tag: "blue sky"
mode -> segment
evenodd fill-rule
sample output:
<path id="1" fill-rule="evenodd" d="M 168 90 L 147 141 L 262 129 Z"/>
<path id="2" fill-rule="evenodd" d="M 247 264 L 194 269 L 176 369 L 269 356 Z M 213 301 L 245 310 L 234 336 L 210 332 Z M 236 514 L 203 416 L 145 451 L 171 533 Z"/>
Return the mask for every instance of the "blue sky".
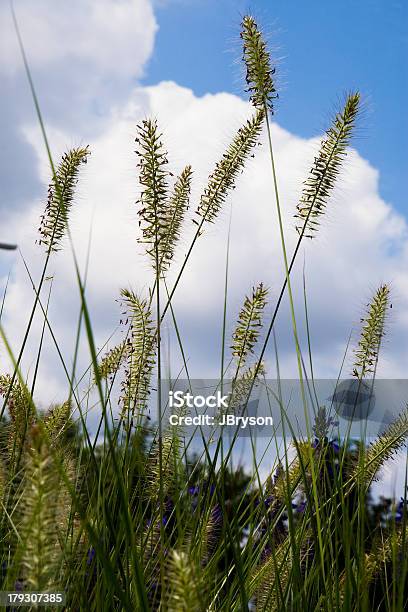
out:
<path id="1" fill-rule="evenodd" d="M 408 55 L 408 3 L 395 0 L 334 1 L 285 2 L 226 0 L 170 0 L 156 5 L 155 10 L 159 28 L 153 54 L 146 68 L 144 83 L 151 84 L 168 79 L 191 88 L 198 95 L 226 91 L 242 95 L 242 83 L 239 62 L 240 49 L 238 39 L 240 17 L 250 10 L 264 27 L 279 60 L 278 75 L 281 91 L 276 116 L 280 125 L 304 137 L 315 136 L 325 127 L 338 98 L 348 89 L 359 88 L 366 99 L 366 109 L 357 143 L 360 153 L 380 170 L 380 191 L 383 198 L 394 205 L 401 212 L 408 214 L 407 190 L 408 92 L 408 80 L 406 76 L 406 59 Z"/>

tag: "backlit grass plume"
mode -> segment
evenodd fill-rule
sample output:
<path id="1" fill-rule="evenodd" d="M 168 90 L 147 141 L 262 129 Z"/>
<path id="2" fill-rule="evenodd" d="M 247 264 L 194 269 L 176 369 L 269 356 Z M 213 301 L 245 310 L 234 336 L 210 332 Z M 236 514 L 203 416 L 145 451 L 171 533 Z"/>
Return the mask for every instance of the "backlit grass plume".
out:
<path id="1" fill-rule="evenodd" d="M 124 289 L 120 292 L 130 321 L 130 330 L 128 340 L 126 374 L 122 389 L 123 414 L 133 418 L 137 412 L 139 416 L 144 413 L 150 390 L 150 382 L 155 360 L 155 330 L 149 305 L 146 300 L 138 298 L 132 291 Z"/>
<path id="2" fill-rule="evenodd" d="M 81 165 L 86 163 L 90 153 L 88 146 L 83 148 L 73 148 L 64 154 L 61 161 L 49 186 L 48 193 L 48 198 L 44 214 L 41 217 L 41 221 L 39 229 L 40 237 L 37 243 L 46 245 L 48 252 L 55 252 L 61 249 L 61 242 L 64 236 L 67 226 L 70 210 L 72 206 Z"/>
<path id="3" fill-rule="evenodd" d="M 159 262 L 167 258 L 167 252 L 169 213 L 168 184 L 169 171 L 167 167 L 168 163 L 167 151 L 165 150 L 156 120 L 146 119 L 138 127 L 138 132 L 136 140 L 138 147 L 137 153 L 139 158 L 139 181 L 142 187 L 140 202 L 141 207 L 138 213 L 142 230 L 142 237 L 139 241 L 146 245 L 146 251 L 152 259 L 154 268 L 159 267 Z"/>
<path id="4" fill-rule="evenodd" d="M 353 478 L 363 478 L 366 483 L 370 484 L 375 477 L 385 461 L 392 458 L 405 444 L 408 437 L 408 408 L 406 408 L 393 423 L 389 425 L 384 433 L 377 438 L 368 448 L 364 455 L 364 457 L 355 468 Z"/>
<path id="5" fill-rule="evenodd" d="M 22 498 L 23 512 L 22 523 L 20 532 L 22 556 L 21 561 L 24 582 L 26 583 L 29 590 L 44 591 L 52 587 L 59 561 L 59 549 L 55 522 L 56 516 L 58 493 L 58 475 L 40 430 L 34 426 L 30 433 L 30 450 L 27 457 L 26 474 L 26 482 Z"/>
<path id="6" fill-rule="evenodd" d="M 275 69 L 271 64 L 270 55 L 265 42 L 256 22 L 252 16 L 247 15 L 243 18 L 240 36 L 243 42 L 243 58 L 246 69 L 246 81 L 247 87 L 246 91 L 250 93 L 250 100 L 256 108 L 268 111 L 273 112 L 273 100 L 278 97 L 276 91 L 274 79 Z"/>
<path id="7" fill-rule="evenodd" d="M 200 202 L 196 212 L 204 221 L 214 222 L 217 217 L 229 191 L 233 188 L 236 179 L 251 151 L 258 141 L 262 128 L 264 112 L 261 108 L 244 126 L 239 129 L 236 135 L 219 162 L 216 165 L 215 169 L 209 178 L 208 183 L 200 199 Z"/>
<path id="8" fill-rule="evenodd" d="M 257 609 L 263 610 L 265 609 L 273 611 L 279 609 L 278 602 L 278 594 L 280 589 L 284 594 L 292 568 L 292 552 L 288 538 L 276 547 L 273 552 L 267 558 L 253 573 L 252 579 L 249 584 L 249 590 L 251 595 L 255 594 L 257 603 Z"/>
<path id="9" fill-rule="evenodd" d="M 34 415 L 32 399 L 26 387 L 17 380 L 12 383 L 12 377 L 8 374 L 0 376 L 0 394 L 7 399 L 7 406 L 10 417 L 10 432 L 8 438 L 8 443 L 10 454 L 18 455 L 21 447 L 24 443 L 26 431 L 33 422 Z"/>
<path id="10" fill-rule="evenodd" d="M 255 387 L 260 377 L 265 374 L 265 367 L 263 362 L 259 363 L 247 368 L 234 379 L 228 403 L 228 410 L 236 410 L 241 407 L 245 406 L 251 392 Z"/>
<path id="11" fill-rule="evenodd" d="M 125 340 L 106 352 L 99 364 L 98 373 L 101 379 L 107 379 L 115 375 L 127 356 L 127 351 L 128 345 Z"/>
<path id="12" fill-rule="evenodd" d="M 387 535 L 382 534 L 377 540 L 372 548 L 372 551 L 366 556 L 365 563 L 365 578 L 369 584 L 379 573 L 385 569 L 385 565 L 391 561 L 394 554 L 398 558 L 402 558 L 404 548 L 406 545 L 406 541 L 407 535 L 405 527 Z"/>
<path id="13" fill-rule="evenodd" d="M 146 468 L 146 476 L 147 484 L 145 492 L 148 498 L 156 501 L 159 488 L 160 480 L 164 494 L 174 493 L 174 487 L 177 477 L 183 470 L 180 460 L 180 454 L 182 446 L 180 427 L 175 426 L 167 429 L 163 432 L 160 446 L 159 439 L 153 443 L 150 451 Z M 160 448 L 161 447 L 161 466 L 160 463 Z"/>
<path id="14" fill-rule="evenodd" d="M 268 289 L 261 283 L 252 289 L 252 294 L 250 297 L 246 296 L 241 310 L 238 317 L 237 325 L 233 334 L 232 354 L 236 358 L 237 364 L 237 369 L 244 365 L 248 357 L 253 351 L 255 345 L 259 337 L 260 329 L 262 325 L 262 314 L 267 302 Z"/>
<path id="15" fill-rule="evenodd" d="M 384 333 L 384 325 L 389 304 L 389 297 L 390 291 L 388 285 L 383 284 L 376 292 L 372 300 L 368 305 L 366 315 L 361 319 L 362 327 L 361 333 L 357 348 L 355 352 L 355 361 L 353 371 L 353 376 L 361 380 L 370 374 L 374 373 L 382 340 Z"/>
<path id="16" fill-rule="evenodd" d="M 182 551 L 172 550 L 169 556 L 167 570 L 168 586 L 169 590 L 166 610 L 177 612 L 202 612 L 209 608 L 205 605 L 204 592 L 202 578 L 200 571 L 194 568 L 192 560 L 190 560 L 186 552 Z"/>
<path id="17" fill-rule="evenodd" d="M 8 374 L 0 375 L 0 394 L 7 398 L 7 405 L 12 422 L 18 422 L 18 426 L 22 426 L 26 419 L 30 411 L 30 398 L 27 389 L 16 379 L 12 384 L 12 377 Z"/>
<path id="18" fill-rule="evenodd" d="M 327 131 L 306 181 L 297 208 L 297 212 L 295 216 L 299 221 L 296 230 L 303 236 L 313 237 L 314 233 L 319 227 L 320 217 L 324 214 L 327 202 L 336 182 L 343 161 L 347 154 L 347 151 L 356 122 L 360 106 L 360 95 L 358 91 L 348 94 L 344 107 L 337 113 L 331 126 Z"/>
<path id="19" fill-rule="evenodd" d="M 198 528 L 198 536 L 197 540 L 199 544 L 200 556 L 200 564 L 203 568 L 209 562 L 214 554 L 217 547 L 219 545 L 222 533 L 223 523 L 223 514 L 218 502 L 215 506 L 208 510 L 208 514 L 201 523 Z"/>
<path id="20" fill-rule="evenodd" d="M 55 406 L 50 409 L 45 416 L 44 420 L 44 424 L 46 431 L 49 435 L 50 443 L 54 445 L 60 444 L 64 438 L 70 424 L 72 424 L 71 417 L 72 406 L 70 401 L 65 402 Z"/>
<path id="21" fill-rule="evenodd" d="M 189 200 L 191 188 L 192 172 L 191 166 L 186 166 L 176 181 L 172 193 L 169 198 L 167 214 L 168 215 L 166 228 L 167 234 L 160 248 L 160 269 L 162 270 L 167 268 L 174 256 L 175 247 L 180 235 L 183 220 L 189 205 Z"/>

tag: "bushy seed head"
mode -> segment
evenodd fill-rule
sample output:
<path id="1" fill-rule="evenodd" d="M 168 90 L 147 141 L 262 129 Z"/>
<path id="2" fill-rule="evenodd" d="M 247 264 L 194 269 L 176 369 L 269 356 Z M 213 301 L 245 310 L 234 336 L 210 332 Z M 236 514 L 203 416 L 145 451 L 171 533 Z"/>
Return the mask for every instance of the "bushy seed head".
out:
<path id="1" fill-rule="evenodd" d="M 255 108 L 268 110 L 273 114 L 273 100 L 279 96 L 276 92 L 274 79 L 275 69 L 271 64 L 270 54 L 261 32 L 252 16 L 247 15 L 243 18 L 241 34 L 240 35 L 243 42 L 243 59 L 246 69 L 246 82 L 247 86 L 246 90 L 250 95 L 250 99 Z"/>

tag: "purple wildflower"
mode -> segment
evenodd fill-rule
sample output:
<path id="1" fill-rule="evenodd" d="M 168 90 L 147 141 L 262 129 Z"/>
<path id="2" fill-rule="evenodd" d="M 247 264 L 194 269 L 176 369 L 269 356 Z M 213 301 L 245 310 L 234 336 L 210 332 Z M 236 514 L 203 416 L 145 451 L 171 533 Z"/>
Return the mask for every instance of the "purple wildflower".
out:
<path id="1" fill-rule="evenodd" d="M 94 548 L 94 547 L 91 546 L 88 550 L 87 555 L 87 562 L 86 560 L 87 565 L 91 565 L 92 562 L 95 557 L 96 552 Z"/>
<path id="2" fill-rule="evenodd" d="M 405 498 L 401 497 L 395 512 L 395 520 L 396 522 L 400 522 L 403 518 L 406 513 L 408 504 L 408 500 Z"/>

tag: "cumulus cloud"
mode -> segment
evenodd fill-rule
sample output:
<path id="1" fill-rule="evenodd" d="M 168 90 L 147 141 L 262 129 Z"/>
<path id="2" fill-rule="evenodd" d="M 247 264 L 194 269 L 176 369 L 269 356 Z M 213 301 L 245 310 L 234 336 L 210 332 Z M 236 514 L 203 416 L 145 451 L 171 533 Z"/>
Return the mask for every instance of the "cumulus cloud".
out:
<path id="1" fill-rule="evenodd" d="M 88 166 L 83 170 L 78 199 L 72 215 L 71 228 L 77 253 L 83 270 L 92 228 L 87 288 L 98 343 L 100 347 L 115 329 L 121 311 L 116 301 L 121 287 L 130 285 L 137 291 L 146 291 L 152 280 L 152 272 L 139 244 L 136 201 L 138 192 L 134 137 L 137 122 L 147 115 L 157 116 L 163 131 L 173 171 L 177 174 L 187 162 L 194 167 L 193 210 L 209 173 L 236 130 L 252 113 L 250 105 L 237 97 L 226 93 L 196 97 L 189 89 L 167 82 L 153 87 L 135 88 L 123 108 L 116 107 L 106 121 L 104 131 L 91 140 L 92 153 Z M 306 241 L 298 261 L 294 284 L 300 328 L 304 319 L 301 274 L 305 259 L 309 310 L 316 375 L 321 377 L 337 375 L 350 330 L 358 324 L 360 312 L 371 292 L 381 282 L 390 281 L 394 298 L 393 316 L 381 366 L 381 374 L 390 377 L 403 376 L 406 356 L 407 322 L 405 317 L 407 277 L 407 222 L 382 200 L 378 190 L 378 172 L 353 149 L 316 240 Z M 175 299 L 175 307 L 192 375 L 206 377 L 218 374 L 227 230 L 231 208 L 232 222 L 228 308 L 228 333 L 232 332 L 236 316 L 244 296 L 256 282 L 263 281 L 270 287 L 271 311 L 284 277 L 267 148 L 264 143 L 256 151 L 216 224 L 209 226 L 198 242 Z M 318 144 L 318 139 L 304 140 L 274 124 L 272 130 L 289 253 L 297 240 L 293 216 L 300 189 Z M 68 248 L 53 259 L 52 268 L 55 273 L 51 318 L 58 338 L 72 348 L 79 305 L 71 256 Z M 31 290 L 22 265 L 17 263 L 7 297 L 5 321 L 12 338 L 20 337 L 28 314 L 22 304 L 30 304 Z M 9 217 L 9 222 L 34 273 L 40 269 L 42 254 L 35 242 L 35 233 L 42 204 L 35 202 L 20 214 Z M 285 302 L 277 326 L 283 375 L 292 376 L 296 373 L 288 310 Z M 38 130 L 31 127 L 24 130 L 27 140 L 37 153 L 39 171 L 45 193 L 49 172 Z M 55 350 L 50 346 L 43 366 L 48 372 L 47 381 L 54 378 L 56 385 L 46 387 L 55 394 L 61 375 L 55 363 Z M 189 219 L 186 223 L 173 271 L 178 271 L 195 227 Z M 50 128 L 50 138 L 54 150 L 61 153 L 70 136 L 61 129 Z M 180 364 L 177 345 L 173 342 L 172 351 L 175 364 Z"/>
<path id="2" fill-rule="evenodd" d="M 149 0 L 73 0 L 65 4 L 57 4 L 51 0 L 38 0 L 34 3 L 29 0 L 19 0 L 14 3 L 16 16 L 30 63 L 36 71 L 55 69 L 56 73 L 61 71 L 62 62 L 67 62 L 84 72 L 89 68 L 101 78 L 105 74 L 109 79 L 113 76 L 137 78 L 141 76 L 145 62 L 151 56 L 157 26 Z M 14 74 L 23 68 L 9 4 L 3 3 L 0 8 L 1 40 L 0 70 L 8 74 Z M 66 63 L 63 71 L 66 75 Z"/>
<path id="3" fill-rule="evenodd" d="M 65 3 L 58 3 L 51 0 L 15 0 L 14 7 L 45 122 L 63 126 L 67 133 L 67 145 L 76 143 L 103 128 L 105 114 L 109 115 L 114 104 L 127 98 L 137 78 L 141 78 L 146 63 L 152 52 L 157 26 L 150 0 L 75 0 Z M 2 92 L 0 103 L 0 131 L 2 135 L 2 146 L 0 150 L 0 209 L 23 208 L 30 194 L 39 196 L 41 187 L 33 169 L 36 163 L 32 148 L 22 136 L 22 125 L 37 121 L 18 45 L 9 3 L 3 1 L 0 5 L 0 80 Z"/>

